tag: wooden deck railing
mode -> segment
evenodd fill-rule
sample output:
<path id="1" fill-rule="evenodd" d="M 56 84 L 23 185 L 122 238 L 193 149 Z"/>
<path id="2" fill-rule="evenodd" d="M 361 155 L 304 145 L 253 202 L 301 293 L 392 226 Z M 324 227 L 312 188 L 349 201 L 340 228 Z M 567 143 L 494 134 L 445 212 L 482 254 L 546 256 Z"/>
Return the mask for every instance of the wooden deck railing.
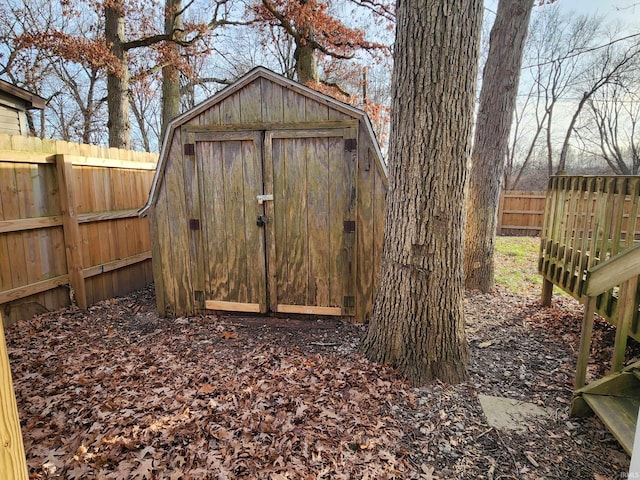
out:
<path id="1" fill-rule="evenodd" d="M 630 256 L 616 257 L 615 263 L 610 259 L 632 248 L 640 238 L 640 226 L 638 219 L 640 200 L 640 176 L 557 176 L 550 179 L 546 202 L 545 216 L 541 239 L 538 271 L 544 277 L 542 303 L 550 306 L 553 284 L 585 303 L 591 298 L 593 310 L 615 325 L 620 315 L 621 284 L 628 282 L 624 293 L 625 301 L 633 303 L 632 317 L 628 325 L 628 334 L 640 341 L 640 329 L 638 323 L 638 308 L 640 297 L 636 288 L 630 289 L 632 279 L 622 279 L 622 266 L 630 262 Z M 588 271 L 590 288 L 590 297 L 586 291 Z M 599 269 L 595 267 L 606 262 L 610 266 Z"/>

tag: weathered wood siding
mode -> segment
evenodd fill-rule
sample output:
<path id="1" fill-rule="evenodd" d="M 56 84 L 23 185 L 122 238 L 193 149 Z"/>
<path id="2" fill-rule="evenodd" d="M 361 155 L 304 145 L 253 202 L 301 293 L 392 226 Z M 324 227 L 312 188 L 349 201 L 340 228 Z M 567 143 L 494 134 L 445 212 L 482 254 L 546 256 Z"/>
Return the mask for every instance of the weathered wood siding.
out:
<path id="1" fill-rule="evenodd" d="M 382 242 L 386 178 L 376 146 L 360 118 L 335 108 L 326 98 L 307 95 L 268 78 L 259 77 L 239 88 L 231 87 L 221 99 L 175 126 L 165 153 L 166 163 L 155 203 L 151 208 L 155 283 L 159 313 L 185 316 L 206 308 L 259 312 L 310 313 L 347 315 L 361 322 L 369 315 L 375 292 Z M 257 195 L 272 194 L 274 199 L 259 203 Z M 265 226 L 257 226 L 259 216 L 264 218 Z M 367 171 L 360 171 L 363 161 Z"/>
<path id="2" fill-rule="evenodd" d="M 357 181 L 358 194 L 357 221 L 357 303 L 358 320 L 361 322 L 370 317 L 379 279 L 380 262 L 384 235 L 384 221 L 387 184 L 386 174 L 382 170 L 375 150 L 371 140 L 361 126 L 359 148 L 359 161 Z"/>
<path id="3" fill-rule="evenodd" d="M 23 133 L 22 128 L 23 122 L 21 120 L 21 112 L 16 109 L 0 105 L 0 133 L 12 135 L 20 135 Z"/>
<path id="4" fill-rule="evenodd" d="M 290 123 L 350 120 L 349 116 L 328 106 L 322 102 L 314 100 L 264 78 L 259 78 L 253 82 L 189 121 L 188 125 L 196 126 L 223 125 L 247 125 L 261 123 Z"/>

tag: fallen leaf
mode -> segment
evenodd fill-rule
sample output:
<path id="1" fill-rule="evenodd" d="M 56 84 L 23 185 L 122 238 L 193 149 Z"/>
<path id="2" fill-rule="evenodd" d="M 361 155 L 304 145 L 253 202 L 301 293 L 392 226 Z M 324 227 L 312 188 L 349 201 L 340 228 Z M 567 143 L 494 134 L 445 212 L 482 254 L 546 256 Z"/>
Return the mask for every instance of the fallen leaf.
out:
<path id="1" fill-rule="evenodd" d="M 203 395 L 207 395 L 212 393 L 216 390 L 216 386 L 211 384 L 204 384 L 200 386 L 198 390 L 198 394 Z"/>
<path id="2" fill-rule="evenodd" d="M 226 330 L 222 332 L 220 336 L 224 339 L 236 339 L 238 338 L 238 334 L 236 332 L 232 332 Z"/>

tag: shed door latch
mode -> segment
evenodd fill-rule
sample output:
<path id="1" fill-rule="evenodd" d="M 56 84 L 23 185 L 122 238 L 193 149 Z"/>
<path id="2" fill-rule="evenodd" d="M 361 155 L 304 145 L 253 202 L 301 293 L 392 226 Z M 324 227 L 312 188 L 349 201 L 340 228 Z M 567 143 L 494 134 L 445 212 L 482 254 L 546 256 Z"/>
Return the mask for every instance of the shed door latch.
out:
<path id="1" fill-rule="evenodd" d="M 267 194 L 263 195 L 257 195 L 257 200 L 259 205 L 261 205 L 266 201 L 273 201 L 273 194 Z"/>

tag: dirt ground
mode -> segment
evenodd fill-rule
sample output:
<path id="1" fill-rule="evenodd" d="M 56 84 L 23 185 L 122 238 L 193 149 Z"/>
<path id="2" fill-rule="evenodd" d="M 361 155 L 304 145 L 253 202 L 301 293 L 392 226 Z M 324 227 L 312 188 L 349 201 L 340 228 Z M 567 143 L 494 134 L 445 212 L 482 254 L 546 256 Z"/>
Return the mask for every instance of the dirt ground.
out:
<path id="1" fill-rule="evenodd" d="M 518 296 L 499 290 L 490 295 L 468 292 L 465 303 L 471 359 L 468 382 L 454 386 L 437 383 L 418 389 L 410 387 L 395 370 L 368 362 L 357 350 L 366 328 L 323 319 L 251 318 L 240 316 L 204 316 L 193 318 L 164 319 L 157 317 L 151 288 L 126 297 L 103 302 L 84 312 L 70 309 L 53 312 L 16 324 L 6 334 L 31 478 L 166 479 L 565 479 L 625 479 L 629 461 L 614 439 L 596 418 L 568 418 L 582 310 L 577 302 L 556 296 L 553 308 L 542 308 L 535 296 Z M 519 399 L 545 407 L 550 416 L 527 423 L 519 433 L 489 427 L 477 398 L 482 394 Z M 606 370 L 614 330 L 598 321 L 591 374 L 595 379 Z"/>

